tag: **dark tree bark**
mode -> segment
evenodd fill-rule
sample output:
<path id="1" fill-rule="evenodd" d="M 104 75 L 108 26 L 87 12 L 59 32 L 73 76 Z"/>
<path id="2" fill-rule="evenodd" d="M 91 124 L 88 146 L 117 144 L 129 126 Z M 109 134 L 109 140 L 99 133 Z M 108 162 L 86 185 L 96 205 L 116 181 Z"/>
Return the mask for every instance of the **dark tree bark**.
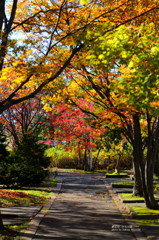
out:
<path id="1" fill-rule="evenodd" d="M 133 115 L 134 133 L 134 143 L 133 148 L 134 146 L 133 152 L 136 156 L 136 166 L 138 166 L 138 168 L 141 174 L 142 188 L 146 206 L 151 209 L 159 209 L 159 204 L 158 206 L 157 202 L 154 197 L 153 186 L 153 177 L 155 161 L 157 153 L 157 146 L 159 135 L 159 123 L 157 120 L 157 125 L 155 129 L 155 131 L 154 138 L 149 138 L 149 143 L 147 147 L 147 155 L 146 159 L 144 159 L 143 154 L 143 146 L 142 141 L 139 114 L 137 113 Z M 153 144 L 152 139 L 155 139 Z"/>
<path id="2" fill-rule="evenodd" d="M 143 197 L 142 181 L 141 177 L 141 173 L 139 168 L 138 163 L 136 159 L 137 159 L 137 157 L 135 153 L 133 153 L 133 163 L 134 177 L 134 181 L 133 192 L 133 196 L 138 196 Z"/>
<path id="3" fill-rule="evenodd" d="M 3 230 L 4 228 L 4 224 L 3 223 L 1 211 L 0 212 L 0 230 Z"/>
<path id="4" fill-rule="evenodd" d="M 159 209 L 159 204 L 158 206 L 157 202 L 154 197 L 153 177 L 154 173 L 154 169 L 157 156 L 158 145 L 159 141 L 159 117 L 156 118 L 156 123 L 154 127 L 148 136 L 148 147 L 146 159 L 145 164 L 145 183 L 147 191 L 148 194 L 145 197 L 145 201 L 147 202 L 147 206 L 150 208 L 155 209 Z"/>
<path id="5" fill-rule="evenodd" d="M 143 161 L 142 141 L 141 132 L 140 124 L 139 120 L 139 116 L 140 115 L 136 114 L 134 115 L 133 116 L 133 158 L 134 176 L 134 184 L 133 195 L 138 196 L 143 196 L 143 190 L 142 177 L 141 168 L 141 164 Z"/>
<path id="6" fill-rule="evenodd" d="M 86 172 L 88 167 L 87 160 L 88 160 L 87 155 L 87 149 L 86 147 L 84 151 L 83 162 L 83 168 Z"/>

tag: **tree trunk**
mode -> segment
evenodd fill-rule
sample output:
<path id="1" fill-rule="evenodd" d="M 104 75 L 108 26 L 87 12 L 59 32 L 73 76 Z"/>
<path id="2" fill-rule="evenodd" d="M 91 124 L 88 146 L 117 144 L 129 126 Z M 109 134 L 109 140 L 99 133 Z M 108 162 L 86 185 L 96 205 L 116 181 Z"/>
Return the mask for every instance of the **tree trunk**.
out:
<path id="1" fill-rule="evenodd" d="M 79 169 L 83 169 L 83 164 L 81 151 L 80 146 L 80 141 L 78 144 L 78 167 Z"/>
<path id="2" fill-rule="evenodd" d="M 93 167 L 93 159 L 92 150 L 92 146 L 90 146 L 89 153 L 89 164 L 88 168 L 89 166 L 89 171 L 92 171 Z M 90 137 L 90 145 L 92 143 L 92 139 Z"/>
<path id="3" fill-rule="evenodd" d="M 0 230 L 3 230 L 4 228 L 4 226 L 2 218 L 1 209 L 0 212 Z"/>
<path id="4" fill-rule="evenodd" d="M 83 162 L 83 168 L 86 172 L 88 169 L 87 156 L 87 149 L 86 147 L 84 151 Z"/>
<path id="5" fill-rule="evenodd" d="M 120 162 L 120 157 L 121 157 L 119 153 L 117 160 L 115 168 L 115 172 L 119 174 L 120 172 L 120 166 L 119 168 Z"/>
<path id="6" fill-rule="evenodd" d="M 144 160 L 143 153 L 141 130 L 139 118 L 138 114 L 134 114 L 136 115 L 133 115 L 134 125 L 134 137 L 133 152 L 135 159 L 134 158 L 134 163 L 136 163 L 136 169 L 139 168 L 139 170 L 141 178 L 143 194 L 145 201 L 146 206 L 151 209 L 158 209 L 159 207 L 154 197 L 153 186 L 153 177 L 155 160 L 157 152 L 157 147 L 159 135 L 159 122 L 157 123 L 156 132 L 154 139 L 155 145 L 152 141 L 152 136 L 147 147 L 147 156 L 146 160 Z"/>
<path id="7" fill-rule="evenodd" d="M 154 197 L 154 190 L 153 181 L 154 169 L 157 156 L 158 145 L 159 139 L 159 117 L 157 117 L 156 125 L 154 133 L 149 134 L 147 151 L 147 155 L 145 163 L 145 181 L 147 192 L 145 190 L 145 202 L 147 207 L 153 209 L 159 209 L 159 206 L 157 202 Z"/>
<path id="8" fill-rule="evenodd" d="M 133 196 L 138 196 L 143 197 L 143 193 L 142 184 L 141 174 L 138 163 L 135 160 L 134 155 L 133 157 L 133 163 L 134 177 L 134 181 L 133 192 Z"/>
<path id="9" fill-rule="evenodd" d="M 147 174 L 149 175 L 149 179 L 147 178 L 146 177 L 145 185 L 143 189 L 145 202 L 146 206 L 151 209 L 159 209 L 159 206 L 157 202 L 154 197 L 154 192 L 153 188 L 154 190 L 153 183 L 153 175 L 152 171 L 148 171 L 152 173 Z"/>
<path id="10" fill-rule="evenodd" d="M 93 163 L 93 170 L 95 170 L 98 165 L 98 159 L 100 152 L 102 148 L 100 147 L 98 150 L 98 151 Z"/>
<path id="11" fill-rule="evenodd" d="M 135 196 L 139 196 L 143 197 L 143 191 L 142 178 L 142 174 L 141 167 L 143 160 L 142 140 L 141 135 L 141 130 L 140 125 L 139 118 L 138 114 L 134 114 L 136 115 L 133 115 L 133 159 L 134 177 L 134 182 L 133 195 Z"/>

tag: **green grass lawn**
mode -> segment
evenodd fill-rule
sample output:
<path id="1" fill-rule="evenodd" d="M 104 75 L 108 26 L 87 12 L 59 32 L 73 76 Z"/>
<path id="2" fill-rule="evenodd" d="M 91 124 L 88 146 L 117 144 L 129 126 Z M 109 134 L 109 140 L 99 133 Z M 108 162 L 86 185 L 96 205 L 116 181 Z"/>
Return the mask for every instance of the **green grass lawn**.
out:
<path id="1" fill-rule="evenodd" d="M 144 200 L 144 198 L 143 197 L 135 196 L 134 196 L 130 193 L 122 193 L 120 194 L 124 200 Z M 157 196 L 156 199 L 158 199 Z"/>
<path id="2" fill-rule="evenodd" d="M 145 219 L 141 220 L 137 220 L 136 223 L 137 225 L 144 226 L 152 226 L 159 227 L 159 219 Z"/>
<path id="3" fill-rule="evenodd" d="M 25 206 L 26 207 L 40 205 L 44 205 L 46 202 L 51 196 L 53 194 L 52 191 L 45 190 L 47 191 L 41 190 L 19 190 L 5 189 L 1 189 L 0 192 L 0 207 L 14 207 L 16 206 L 21 207 Z M 17 225 L 5 226 L 5 229 L 2 231 L 0 231 L 0 239 L 5 240 L 13 240 L 14 238 L 18 233 L 21 229 L 26 227 L 26 224 L 20 224 L 22 225 Z"/>
<path id="4" fill-rule="evenodd" d="M 157 215 L 155 214 L 159 215 L 159 210 L 155 210 L 151 209 L 148 208 L 143 206 L 144 207 L 138 206 L 130 205 L 131 209 L 138 215 Z"/>
<path id="5" fill-rule="evenodd" d="M 52 189 L 48 189 L 51 187 L 55 187 L 58 181 L 59 180 L 55 179 L 54 180 L 42 184 L 43 189 L 42 190 L 37 188 L 31 189 L 20 189 L 16 190 L 10 189 L 1 189 L 0 192 L 0 207 L 5 207 L 24 206 L 29 206 L 40 205 L 44 205 L 49 198 L 51 197 L 52 193 Z"/>
<path id="6" fill-rule="evenodd" d="M 68 172 L 81 173 L 85 173 L 83 174 L 87 173 L 85 174 L 99 173 L 105 173 L 108 171 L 106 170 L 102 170 L 88 171 L 77 169 L 60 169 L 64 172 Z"/>
<path id="7" fill-rule="evenodd" d="M 24 229 L 24 225 L 9 225 L 11 226 L 6 226 L 5 229 L 0 231 L 0 239 L 3 240 L 11 240 L 15 239 L 15 238 L 19 232 L 23 229 Z M 25 229 L 28 225 L 29 224 L 25 224 Z"/>
<path id="8" fill-rule="evenodd" d="M 116 182 L 112 184 L 113 187 L 124 186 L 129 186 L 127 187 L 132 186 L 133 187 L 134 182 L 132 181 L 126 181 L 124 182 Z"/>
<path id="9" fill-rule="evenodd" d="M 3 189 L 5 190 L 0 190 L 0 207 L 4 207 L 27 206 L 42 205 L 51 197 L 52 193 L 51 191 L 45 190 L 47 191 L 41 190 L 21 190 Z"/>
<path id="10" fill-rule="evenodd" d="M 54 178 L 56 179 L 54 179 L 50 181 L 42 182 L 40 185 L 40 187 L 56 187 L 57 183 L 58 183 L 58 179 Z"/>
<path id="11" fill-rule="evenodd" d="M 131 209 L 138 215 L 153 215 L 151 216 L 155 215 L 159 215 L 159 210 L 155 210 L 149 209 L 146 207 L 136 206 L 130 205 Z M 143 219 L 135 220 L 136 224 L 138 224 L 140 226 L 145 226 L 143 225 L 150 226 L 159 226 L 159 218 L 155 219 Z"/>
<path id="12" fill-rule="evenodd" d="M 61 169 L 63 173 L 64 172 L 68 172 L 81 173 L 86 173 L 90 174 L 91 173 L 95 173 L 91 171 L 86 171 L 78 169 Z"/>
<path id="13" fill-rule="evenodd" d="M 53 192 L 51 188 L 56 186 L 58 181 L 57 179 L 53 179 L 52 181 L 44 182 L 39 187 L 31 189 L 19 189 L 15 190 L 11 189 L 0 189 L 0 207 L 23 207 L 29 206 L 44 205 L 51 196 Z M 13 240 L 14 238 L 21 229 L 26 227 L 26 224 L 18 225 L 5 226 L 5 229 L 2 231 L 0 231 L 0 239 L 5 240 Z"/>
<path id="14" fill-rule="evenodd" d="M 96 173 L 107 173 L 107 170 L 102 170 L 88 171 L 83 170 L 79 169 L 69 168 L 71 169 L 67 168 L 69 169 L 60 169 L 64 172 L 68 172 L 81 173 L 85 173 L 89 174 Z"/>
<path id="15" fill-rule="evenodd" d="M 107 175 L 125 175 L 123 176 L 128 175 L 126 173 L 122 173 L 112 172 L 109 173 L 108 171 Z"/>
<path id="16" fill-rule="evenodd" d="M 122 193 L 120 194 L 124 200 L 144 200 L 144 198 L 143 197 L 135 196 L 134 196 L 130 193 Z"/>
<path id="17" fill-rule="evenodd" d="M 141 215 L 157 215 L 155 214 L 159 215 L 159 210 L 154 210 L 146 208 L 148 207 L 135 206 L 131 204 L 130 205 L 131 209 L 136 213 L 134 214 Z M 159 218 L 157 219 L 143 219 L 135 220 L 136 224 L 140 226 L 155 226 L 159 227 Z M 145 199 L 142 197 L 134 196 L 133 197 L 131 193 L 122 193 L 121 195 L 124 200 L 141 200 Z M 156 187 L 156 193 L 158 188 L 159 190 L 159 184 L 157 184 Z M 124 183 L 126 183 L 125 181 Z"/>

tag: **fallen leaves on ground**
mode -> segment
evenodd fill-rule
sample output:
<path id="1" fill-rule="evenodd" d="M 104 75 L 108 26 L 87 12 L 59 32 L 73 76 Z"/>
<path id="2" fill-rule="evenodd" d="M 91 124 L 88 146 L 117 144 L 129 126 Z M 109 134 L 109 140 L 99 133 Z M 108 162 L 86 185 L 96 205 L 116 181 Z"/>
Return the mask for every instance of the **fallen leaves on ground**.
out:
<path id="1" fill-rule="evenodd" d="M 42 205 L 46 202 L 46 198 L 45 197 L 33 196 L 35 195 L 28 194 L 24 192 L 19 191 L 7 190 L 1 189 L 0 192 L 0 207 L 6 207 L 23 206 L 29 206 L 38 205 Z"/>
<path id="2" fill-rule="evenodd" d="M 7 190 L 0 190 L 0 199 L 1 197 L 4 198 L 17 198 L 22 197 L 20 198 L 27 197 L 32 197 L 32 195 L 24 193 L 24 192 L 9 191 Z"/>

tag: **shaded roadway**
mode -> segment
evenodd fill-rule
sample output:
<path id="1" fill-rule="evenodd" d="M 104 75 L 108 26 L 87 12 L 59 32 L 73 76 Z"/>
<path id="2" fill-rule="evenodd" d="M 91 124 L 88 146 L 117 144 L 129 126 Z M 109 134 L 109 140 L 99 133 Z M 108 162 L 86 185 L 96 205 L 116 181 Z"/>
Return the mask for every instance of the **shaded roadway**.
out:
<path id="1" fill-rule="evenodd" d="M 136 239 L 134 235 L 132 230 L 133 226 L 129 226 L 122 217 L 122 216 L 108 192 L 107 188 L 102 180 L 102 174 L 86 174 L 63 172 L 58 173 L 58 177 L 63 179 L 63 183 L 61 191 L 55 200 L 47 213 L 43 218 L 40 224 L 37 229 L 36 233 L 33 238 L 37 240 L 46 240 L 44 239 L 52 240 L 56 239 L 60 240 L 64 239 L 69 240 L 78 240 L 82 239 L 89 240 L 99 240 L 120 239 L 128 240 Z"/>

